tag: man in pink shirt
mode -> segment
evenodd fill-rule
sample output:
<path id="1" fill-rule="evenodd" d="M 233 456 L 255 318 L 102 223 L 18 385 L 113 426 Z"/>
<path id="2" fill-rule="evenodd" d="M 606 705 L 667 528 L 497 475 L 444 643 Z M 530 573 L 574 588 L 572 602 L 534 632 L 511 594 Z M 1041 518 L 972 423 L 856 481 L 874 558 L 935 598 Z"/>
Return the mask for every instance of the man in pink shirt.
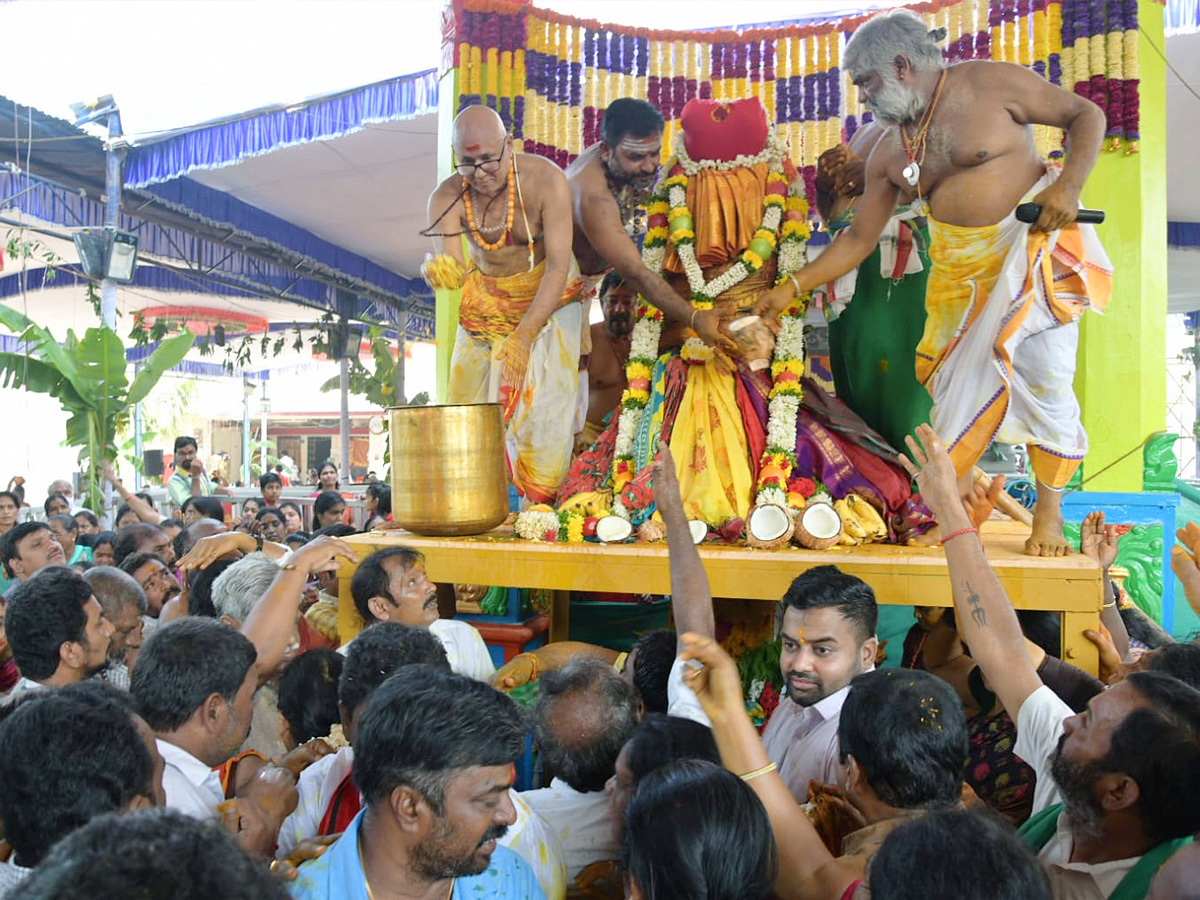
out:
<path id="1" fill-rule="evenodd" d="M 855 677 L 875 668 L 877 609 L 874 593 L 866 583 L 829 565 L 807 570 L 793 581 L 777 610 L 777 627 L 781 643 L 780 667 L 785 680 L 784 695 L 762 734 L 766 750 L 798 803 L 807 802 L 809 780 L 838 785 L 844 772 L 839 758 L 838 725 L 841 709 Z"/>

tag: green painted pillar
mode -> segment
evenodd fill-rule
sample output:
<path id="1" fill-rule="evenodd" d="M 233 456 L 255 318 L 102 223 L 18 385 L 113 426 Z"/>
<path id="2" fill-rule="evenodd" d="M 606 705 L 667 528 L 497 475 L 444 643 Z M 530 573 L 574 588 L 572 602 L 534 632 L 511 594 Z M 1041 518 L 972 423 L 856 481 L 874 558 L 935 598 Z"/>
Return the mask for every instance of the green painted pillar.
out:
<path id="1" fill-rule="evenodd" d="M 1163 6 L 1153 0 L 1139 0 L 1141 149 L 1137 155 L 1103 151 L 1083 193 L 1084 205 L 1105 210 L 1108 219 L 1097 229 L 1114 266 L 1114 292 L 1109 307 L 1102 316 L 1088 313 L 1083 320 L 1075 386 L 1091 447 L 1084 465 L 1084 478 L 1104 468 L 1164 426 L 1166 406 L 1165 350 L 1167 297 L 1167 237 L 1166 132 Z M 1086 485 L 1089 491 L 1140 491 L 1142 487 L 1142 453 L 1136 452 Z"/>
<path id="2" fill-rule="evenodd" d="M 458 322 L 458 313 L 461 290 L 436 290 L 435 296 L 436 388 L 436 402 L 445 404 L 448 393 L 451 359 Z M 456 111 L 459 93 L 457 68 L 451 67 L 441 75 L 439 83 L 437 178 L 439 183 L 451 174 L 453 165 L 451 141 L 452 126 Z"/>

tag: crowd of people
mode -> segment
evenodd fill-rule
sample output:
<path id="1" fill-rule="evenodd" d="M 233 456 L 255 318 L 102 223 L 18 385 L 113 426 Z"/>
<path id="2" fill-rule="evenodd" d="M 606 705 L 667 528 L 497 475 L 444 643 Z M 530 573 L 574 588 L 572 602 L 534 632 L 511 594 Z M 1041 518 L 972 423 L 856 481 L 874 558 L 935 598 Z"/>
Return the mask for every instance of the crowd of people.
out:
<path id="1" fill-rule="evenodd" d="M 565 485 L 606 481 L 618 440 L 637 295 L 651 299 L 676 337 L 695 335 L 710 362 L 655 374 L 653 415 L 672 418 L 691 458 L 675 460 L 665 427 L 637 449 L 644 462 L 628 489 L 649 500 L 667 535 L 673 628 L 637 635 L 628 652 L 568 640 L 543 645 L 503 662 L 472 623 L 456 618 L 453 586 L 431 582 L 421 553 L 397 543 L 369 554 L 358 551 L 335 464 L 310 471 L 311 504 L 285 499 L 286 472 L 264 473 L 259 496 L 232 505 L 228 487 L 205 471 L 194 437 L 176 439 L 166 507 L 104 473 L 121 504 L 106 519 L 78 506 L 70 482 L 51 483 L 40 514 L 22 517 L 24 489 L 0 492 L 0 898 L 189 898 L 629 900 L 916 900 L 1128 900 L 1200 897 L 1200 810 L 1200 644 L 1174 641 L 1131 605 L 1107 574 L 1116 557 L 1117 531 L 1095 512 L 1083 524 L 1079 550 L 1103 572 L 1099 679 L 1064 660 L 1059 616 L 1014 610 L 978 537 L 1002 488 L 973 481 L 974 443 L 945 443 L 929 425 L 879 421 L 906 441 L 902 455 L 863 429 L 879 458 L 839 443 L 830 452 L 920 495 L 921 529 L 939 528 L 954 607 L 922 607 L 923 597 L 886 597 L 918 606 L 899 666 L 889 664 L 877 638 L 878 600 L 870 585 L 830 564 L 800 571 L 775 608 L 781 697 L 760 730 L 750 716 L 742 671 L 721 643 L 708 580 L 690 526 L 697 494 L 750 498 L 751 476 L 736 490 L 713 469 L 697 489 L 698 434 L 719 427 L 721 396 L 737 426 L 712 452 L 750 474 L 756 457 L 733 439 L 773 438 L 746 387 L 770 368 L 773 342 L 764 323 L 756 356 L 730 339 L 716 309 L 695 307 L 643 261 L 631 232 L 661 159 L 663 118 L 646 102 L 625 99 L 608 107 L 602 135 L 565 173 L 540 156 L 517 156 L 499 114 L 471 105 L 454 121 L 455 172 L 430 197 L 430 237 L 460 270 L 463 293 L 449 399 L 503 403 L 512 481 L 526 504 L 560 500 Z M 861 263 L 903 201 L 944 204 L 943 240 L 1027 192 L 1042 204 L 1041 233 L 1068 225 L 1100 139 L 1094 107 L 1026 72 L 972 61 L 949 71 L 920 19 L 903 12 L 858 29 L 844 58 L 878 120 L 928 128 L 947 84 L 929 158 L 877 128 L 878 154 L 855 142 L 822 161 L 825 218 L 863 202 L 822 265 L 759 280 L 740 297 L 770 320 L 803 293 Z M 1058 408 L 1021 440 L 1034 446 L 1040 501 L 1028 550 L 1038 556 L 1066 553 L 1057 494 L 1086 448 L 1067 389 L 1023 368 L 1005 383 L 1017 418 Z M 1046 182 L 1027 135 L 1030 121 L 1065 128 L 1073 149 L 1061 179 Z M 1200 524 L 1180 531 L 1172 565 L 1200 612 Z M 974 401 L 933 381 L 933 421 L 954 422 Z M 938 315 L 961 308 L 960 288 L 1000 276 L 949 278 L 944 255 L 929 277 L 951 296 Z M 390 523 L 390 489 L 367 485 L 365 531 Z M 579 299 L 598 287 L 605 321 L 587 330 Z M 957 339 L 936 346 L 937 367 L 958 367 Z M 1021 340 L 1068 331 L 1074 319 L 1023 331 Z M 969 165 L 947 146 L 977 138 Z M 727 363 L 748 371 L 737 384 L 716 370 Z M 1004 108 L 1004 121 L 983 126 L 976 117 Z M 998 422 L 976 418 L 969 429 L 995 433 Z M 902 54 L 886 29 L 909 33 Z M 608 440 L 607 464 L 588 456 Z M 470 272 L 459 237 L 470 236 Z"/>
<path id="2" fill-rule="evenodd" d="M 399 545 L 360 557 L 344 538 L 354 530 L 339 520 L 310 535 L 290 530 L 268 489 L 250 524 L 196 517 L 175 534 L 142 519 L 107 536 L 112 559 L 71 561 L 74 546 L 96 548 L 89 517 L 66 512 L 8 527 L 0 537 L 0 559 L 12 584 L 4 594 L 0 723 L 0 897 L 295 897 L 700 898 L 1186 898 L 1200 886 L 1200 859 L 1190 843 L 1200 821 L 1190 797 L 1200 786 L 1200 645 L 1173 642 L 1121 607 L 1106 571 L 1115 558 L 1116 532 L 1096 513 L 1084 524 L 1081 548 L 1105 572 L 1101 681 L 1059 659 L 1060 627 L 1053 614 L 1018 614 L 1008 601 L 971 524 L 989 499 L 982 491 L 963 504 L 950 455 L 928 425 L 910 443 L 906 464 L 943 529 L 954 609 L 919 608 L 900 666 L 879 666 L 876 597 L 868 585 L 831 565 L 803 571 L 779 601 L 776 618 L 784 696 L 760 735 L 749 716 L 738 666 L 717 641 L 712 598 L 688 525 L 669 448 L 663 442 L 653 476 L 667 533 L 675 630 L 641 634 L 627 655 L 572 641 L 545 645 L 498 668 L 473 625 L 441 612 L 421 554 Z M 1174 564 L 1194 605 L 1200 607 L 1200 526 L 1181 531 Z M 339 633 L 337 568 L 356 566 L 348 587 L 363 628 L 356 636 Z M 532 742 L 536 771 L 529 786 L 517 782 Z"/>

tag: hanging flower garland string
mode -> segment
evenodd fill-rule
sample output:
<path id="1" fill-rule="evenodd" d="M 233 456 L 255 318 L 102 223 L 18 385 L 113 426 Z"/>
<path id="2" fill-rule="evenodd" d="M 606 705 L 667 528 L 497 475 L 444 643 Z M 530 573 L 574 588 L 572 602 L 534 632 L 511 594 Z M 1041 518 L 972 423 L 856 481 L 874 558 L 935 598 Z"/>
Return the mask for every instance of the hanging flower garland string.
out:
<path id="1" fill-rule="evenodd" d="M 803 396 L 801 380 L 805 367 L 804 322 L 810 295 L 804 294 L 796 299 L 781 315 L 771 368 L 773 384 L 769 397 L 766 445 L 760 463 L 755 504 L 789 507 L 788 488 L 796 462 L 795 449 L 798 413 Z M 780 240 L 778 284 L 805 265 L 805 246 L 812 230 L 808 217 L 808 202 L 802 197 L 790 196 L 786 202 L 786 211 Z"/>

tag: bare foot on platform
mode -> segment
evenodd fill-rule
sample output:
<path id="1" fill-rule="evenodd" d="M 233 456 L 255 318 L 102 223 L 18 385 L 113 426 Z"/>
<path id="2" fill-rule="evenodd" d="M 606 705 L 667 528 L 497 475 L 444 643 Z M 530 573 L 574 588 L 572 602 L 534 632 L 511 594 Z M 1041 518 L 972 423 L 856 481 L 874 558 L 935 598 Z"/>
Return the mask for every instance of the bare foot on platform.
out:
<path id="1" fill-rule="evenodd" d="M 1041 499 L 1035 508 L 1031 535 L 1024 544 L 1027 555 L 1045 557 L 1059 557 L 1071 554 L 1074 550 L 1063 535 L 1063 519 L 1057 507 L 1053 511 L 1045 510 Z"/>
<path id="2" fill-rule="evenodd" d="M 929 530 L 919 536 L 908 538 L 905 542 L 906 546 L 923 547 L 929 547 L 938 545 L 941 541 L 941 531 L 940 527 L 936 525 Z"/>

